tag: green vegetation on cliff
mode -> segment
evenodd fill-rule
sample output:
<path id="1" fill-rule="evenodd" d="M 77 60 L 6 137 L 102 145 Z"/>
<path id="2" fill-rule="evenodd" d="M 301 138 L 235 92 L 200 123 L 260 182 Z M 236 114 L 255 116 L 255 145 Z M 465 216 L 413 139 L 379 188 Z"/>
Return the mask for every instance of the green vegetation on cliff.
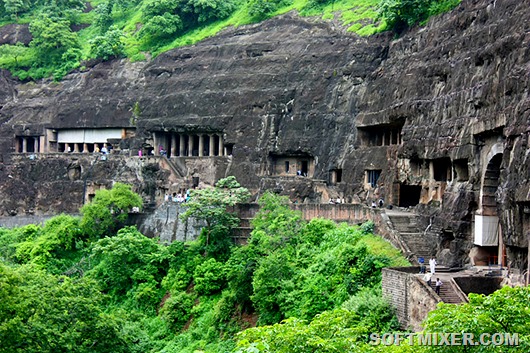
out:
<path id="1" fill-rule="evenodd" d="M 123 226 L 123 216 L 133 207 L 139 207 L 140 201 L 127 185 L 118 184 L 111 190 L 98 192 L 93 202 L 84 206 L 81 218 L 64 215 L 55 216 L 42 226 L 31 225 L 13 229 L 0 229 L 0 353 L 104 352 L 165 353 L 232 352 L 236 353 L 375 352 L 498 352 L 499 346 L 390 346 L 370 344 L 370 334 L 397 332 L 397 323 L 393 310 L 380 294 L 381 267 L 407 265 L 406 260 L 387 242 L 372 233 L 374 224 L 368 223 L 354 227 L 321 219 L 308 222 L 288 207 L 287 199 L 268 193 L 260 198 L 260 210 L 253 221 L 254 229 L 247 245 L 237 246 L 229 242 L 235 218 L 219 210 L 247 198 L 248 192 L 231 177 L 220 181 L 215 188 L 192 192 L 187 215 L 200 218 L 208 224 L 194 242 L 165 244 L 144 236 L 134 227 Z M 504 288 L 490 296 L 470 295 L 470 304 L 458 305 L 442 304 L 429 317 L 425 325 L 426 332 L 518 333 L 520 347 L 509 347 L 510 352 L 527 352 L 530 334 L 529 288 Z"/>
<path id="2" fill-rule="evenodd" d="M 229 352 L 235 349 L 234 334 L 257 324 L 276 324 L 283 320 L 313 320 L 317 317 L 336 317 L 344 314 L 344 322 L 361 325 L 359 333 L 396 329 L 396 321 L 389 304 L 382 300 L 379 287 L 382 267 L 408 264 L 388 242 L 370 233 L 372 226 L 352 227 L 321 219 L 305 222 L 299 213 L 290 210 L 286 199 L 270 194 L 261 197 L 261 210 L 254 221 L 254 230 L 248 245 L 236 246 L 230 242 L 231 228 L 236 225 L 233 217 L 218 210 L 247 198 L 249 193 L 232 178 L 220 180 L 215 189 L 193 191 L 186 216 L 197 216 L 208 223 L 198 240 L 186 243 L 159 244 L 157 240 L 144 237 L 135 227 L 115 226 L 122 223 L 121 215 L 137 205 L 137 197 L 122 183 L 111 190 L 98 192 L 93 202 L 84 206 L 81 218 L 63 215 L 52 218 L 42 226 L 33 225 L 12 229 L 0 229 L 0 352 L 196 352 Z"/>
<path id="3" fill-rule="evenodd" d="M 37 0 L 0 0 L 0 20 L 4 24 L 15 23 L 28 24 L 32 39 L 28 46 L 4 44 L 0 46 L 0 67 L 9 70 L 21 79 L 36 79 L 53 76 L 57 80 L 74 69 L 83 70 L 89 59 L 107 59 L 125 57 L 135 61 L 181 46 L 192 44 L 216 34 L 223 29 L 261 21 L 294 10 L 298 11 L 302 16 L 312 16 L 328 20 L 336 20 L 350 31 L 363 35 L 368 35 L 388 29 L 399 30 L 425 20 L 430 16 L 449 10 L 458 4 L 461 0 L 95 0 L 88 3 L 79 0 L 59 1 Z"/>

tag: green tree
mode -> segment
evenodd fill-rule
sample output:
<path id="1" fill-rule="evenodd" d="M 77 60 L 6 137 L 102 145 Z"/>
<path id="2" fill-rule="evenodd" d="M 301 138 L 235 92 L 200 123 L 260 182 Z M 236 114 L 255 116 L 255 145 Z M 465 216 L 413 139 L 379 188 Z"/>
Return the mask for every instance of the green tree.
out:
<path id="1" fill-rule="evenodd" d="M 190 9 L 195 15 L 198 23 L 203 23 L 216 20 L 225 18 L 232 14 L 236 8 L 236 4 L 234 0 L 188 0 L 188 5 Z"/>
<path id="2" fill-rule="evenodd" d="M 19 59 L 27 54 L 30 49 L 25 46 L 22 43 L 18 42 L 14 45 L 4 44 L 5 45 L 0 45 L 0 56 L 3 57 L 9 57 L 13 59 L 13 62 L 9 64 L 9 66 L 14 67 L 18 66 L 19 64 Z"/>
<path id="3" fill-rule="evenodd" d="M 410 27 L 418 23 L 427 19 L 429 14 L 429 8 L 433 0 L 382 0 L 379 4 L 378 10 L 379 16 L 385 20 L 388 28 L 393 30 L 398 33 L 402 32 L 405 28 Z"/>
<path id="4" fill-rule="evenodd" d="M 530 300 L 530 287 L 518 287 L 512 288 L 507 286 L 487 296 L 469 293 L 469 303 L 459 305 L 439 303 L 437 309 L 431 312 L 424 323 L 425 331 L 434 333 L 445 332 L 455 332 L 470 333 L 474 335 L 474 340 L 478 340 L 479 335 L 486 333 L 492 335 L 496 333 L 519 334 L 519 346 L 505 347 L 511 352 L 530 352 L 530 310 L 528 304 Z M 502 347 L 493 345 L 479 345 L 473 346 L 463 345 L 461 346 L 435 346 L 429 347 L 428 352 L 499 352 Z"/>
<path id="5" fill-rule="evenodd" d="M 3 0 L 4 4 L 5 12 L 9 15 L 10 15 L 12 19 L 17 20 L 19 14 L 24 12 L 28 10 L 30 6 L 30 1 L 24 0 Z"/>
<path id="6" fill-rule="evenodd" d="M 228 239 L 229 232 L 238 225 L 239 221 L 236 215 L 227 211 L 228 207 L 244 202 L 249 198 L 250 194 L 248 190 L 240 185 L 233 176 L 218 180 L 214 187 L 192 190 L 190 194 L 190 200 L 185 204 L 186 210 L 182 216 L 184 220 L 192 217 L 199 221 L 205 222 L 206 226 L 201 234 L 202 240 L 204 242 L 206 252 L 214 250 L 219 246 L 226 250 L 224 245 Z"/>
<path id="7" fill-rule="evenodd" d="M 167 267 L 169 259 L 167 248 L 157 243 L 155 239 L 148 238 L 137 231 L 135 227 L 126 227 L 119 230 L 115 237 L 108 237 L 101 239 L 93 245 L 90 256 L 91 261 L 94 265 L 87 275 L 101 283 L 102 289 L 114 297 L 122 296 L 126 294 L 136 302 L 145 307 L 153 307 L 160 300 L 163 293 L 160 288 L 160 283 L 167 272 Z"/>
<path id="8" fill-rule="evenodd" d="M 24 241 L 16 245 L 16 258 L 21 263 L 32 263 L 44 266 L 51 260 L 60 256 L 61 253 L 74 250 L 77 241 L 82 240 L 82 234 L 79 223 L 79 219 L 68 215 L 60 215 L 54 217 L 46 222 L 43 228 L 39 231 L 39 235 L 35 238 Z"/>
<path id="9" fill-rule="evenodd" d="M 139 33 L 141 36 L 145 36 L 149 38 L 154 39 L 158 38 L 161 39 L 168 38 L 176 33 L 183 28 L 182 22 L 179 16 L 171 14 L 166 12 L 162 15 L 156 15 L 150 18 L 144 25 Z"/>
<path id="10" fill-rule="evenodd" d="M 70 22 L 62 19 L 53 19 L 46 15 L 42 14 L 31 22 L 29 28 L 33 38 L 30 44 L 37 52 L 38 62 L 51 64 L 60 62 L 64 53 L 73 48 L 79 48 L 77 34 L 71 31 Z"/>
<path id="11" fill-rule="evenodd" d="M 94 11 L 95 15 L 94 22 L 94 26 L 98 27 L 101 34 L 106 33 L 113 23 L 112 12 L 113 7 L 111 1 L 107 1 L 100 4 L 96 7 Z"/>
<path id="12" fill-rule="evenodd" d="M 120 352 L 128 352 L 129 350 L 121 335 L 121 323 L 111 315 L 105 313 L 102 309 L 103 297 L 94 282 L 84 279 L 74 281 L 66 277 L 55 277 L 28 266 L 12 268 L 0 263 L 0 353 L 50 353 L 65 352 L 80 353 L 99 352 L 103 353 Z"/>
<path id="13" fill-rule="evenodd" d="M 250 0 L 249 5 L 249 14 L 253 17 L 257 19 L 264 19 L 283 6 L 287 6 L 293 2 L 290 0 Z"/>
<path id="14" fill-rule="evenodd" d="M 80 211 L 82 216 L 81 225 L 84 232 L 92 238 L 97 238 L 106 235 L 113 235 L 118 228 L 125 222 L 128 216 L 128 212 L 134 207 L 139 207 L 143 204 L 140 196 L 132 191 L 131 186 L 121 183 L 115 183 L 111 190 L 98 190 L 92 202 L 84 205 Z"/>
<path id="15" fill-rule="evenodd" d="M 125 45 L 122 39 L 124 36 L 123 32 L 115 27 L 110 27 L 108 31 L 104 35 L 98 36 L 89 41 L 90 47 L 90 55 L 93 57 L 101 58 L 104 60 L 108 60 L 114 57 L 119 57 L 123 55 L 125 49 Z"/>

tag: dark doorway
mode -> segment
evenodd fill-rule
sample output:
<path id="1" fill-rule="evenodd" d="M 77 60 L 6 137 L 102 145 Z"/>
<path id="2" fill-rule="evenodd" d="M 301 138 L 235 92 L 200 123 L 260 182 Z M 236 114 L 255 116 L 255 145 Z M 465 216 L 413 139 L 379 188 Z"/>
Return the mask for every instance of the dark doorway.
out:
<path id="1" fill-rule="evenodd" d="M 400 184 L 400 190 L 399 207 L 410 207 L 415 206 L 419 203 L 421 192 L 422 187 L 419 185 L 408 185 Z"/>
<path id="2" fill-rule="evenodd" d="M 308 161 L 301 161 L 301 172 L 303 176 L 307 176 L 308 174 Z"/>

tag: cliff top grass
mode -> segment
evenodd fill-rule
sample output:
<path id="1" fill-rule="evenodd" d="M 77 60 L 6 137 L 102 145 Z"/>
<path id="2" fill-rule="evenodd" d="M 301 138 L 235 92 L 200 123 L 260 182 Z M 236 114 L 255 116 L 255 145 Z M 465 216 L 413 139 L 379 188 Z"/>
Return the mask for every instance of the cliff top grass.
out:
<path id="1" fill-rule="evenodd" d="M 132 61 L 143 60 L 174 48 L 193 44 L 217 34 L 224 29 L 260 22 L 293 11 L 304 17 L 312 17 L 342 25 L 348 31 L 363 36 L 367 36 L 389 29 L 398 29 L 426 21 L 432 15 L 448 11 L 457 5 L 461 0 L 93 0 L 88 5 L 82 0 L 48 3 L 41 0 L 29 0 L 18 7 L 0 7 L 0 25 L 12 23 L 29 24 L 32 40 L 29 45 L 0 45 L 0 67 L 9 70 L 21 79 L 38 79 L 52 76 L 58 80 L 73 69 L 83 69 L 83 62 L 89 59 L 100 59 L 107 60 L 118 57 L 125 57 Z M 76 32 L 72 28 L 82 28 Z"/>

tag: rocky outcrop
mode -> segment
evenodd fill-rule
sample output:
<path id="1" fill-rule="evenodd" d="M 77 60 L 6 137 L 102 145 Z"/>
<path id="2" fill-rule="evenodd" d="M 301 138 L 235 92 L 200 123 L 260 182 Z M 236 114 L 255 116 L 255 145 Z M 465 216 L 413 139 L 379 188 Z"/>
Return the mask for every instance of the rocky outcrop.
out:
<path id="1" fill-rule="evenodd" d="M 468 253 L 475 243 L 475 226 L 483 217 L 498 216 L 511 266 L 526 269 L 530 221 L 530 156 L 527 149 L 530 130 L 530 8 L 521 1 L 464 0 L 458 8 L 394 39 L 390 32 L 361 39 L 330 23 L 290 14 L 262 23 L 229 29 L 196 45 L 169 51 L 146 63 L 121 60 L 105 62 L 67 76 L 62 82 L 19 83 L 6 77 L 1 82 L 0 147 L 3 163 L 0 168 L 1 213 L 24 213 L 28 208 L 39 214 L 74 211 L 80 206 L 79 182 L 66 179 L 72 156 L 63 153 L 63 161 L 32 160 L 28 168 L 12 156 L 17 150 L 16 137 L 41 136 L 55 129 L 123 128 L 135 132 L 124 137 L 119 144 L 121 156 L 136 155 L 137 148 L 157 148 L 155 139 L 180 134 L 220 134 L 230 156 L 217 156 L 215 167 L 207 167 L 208 162 L 179 161 L 188 175 L 179 177 L 169 170 L 140 180 L 141 168 L 125 174 L 109 167 L 105 175 L 107 182 L 117 179 L 134 183 L 155 202 L 183 180 L 209 184 L 222 175 L 233 175 L 257 195 L 265 187 L 273 188 L 300 202 L 327 202 L 327 197 L 343 197 L 346 201 L 368 203 L 382 196 L 387 204 L 404 207 L 413 206 L 420 217 L 418 226 L 437 239 L 436 249 L 452 266 L 469 263 Z M 293 160 L 308 169 L 307 181 L 297 183 L 296 169 L 282 164 Z M 147 180 L 154 189 L 139 186 Z M 64 194 L 78 195 L 66 202 Z M 80 179 L 89 171 L 81 167 Z M 16 191 L 16 185 L 24 185 L 24 191 Z M 30 187 L 41 183 L 50 187 Z M 9 183 L 8 176 L 19 181 Z"/>

